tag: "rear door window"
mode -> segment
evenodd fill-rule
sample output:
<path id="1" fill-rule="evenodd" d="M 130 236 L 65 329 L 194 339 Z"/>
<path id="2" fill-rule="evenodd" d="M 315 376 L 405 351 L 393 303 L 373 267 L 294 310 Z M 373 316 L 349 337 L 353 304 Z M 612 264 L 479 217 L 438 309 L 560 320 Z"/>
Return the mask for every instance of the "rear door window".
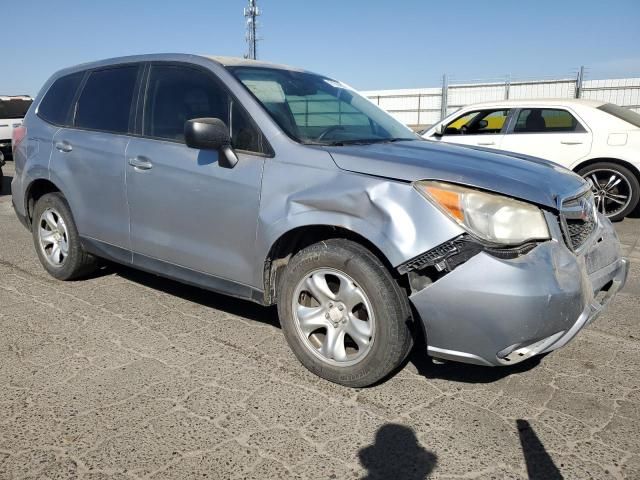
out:
<path id="1" fill-rule="evenodd" d="M 585 132 L 585 130 L 575 117 L 568 111 L 563 109 L 549 109 L 534 108 L 530 109 L 522 109 L 519 114 L 514 129 L 514 133 L 526 133 Z"/>
<path id="2" fill-rule="evenodd" d="M 468 112 L 460 116 L 448 124 L 445 130 L 445 135 L 494 134 L 499 134 L 502 130 L 509 114 L 509 109 L 496 109 L 494 110 L 484 110 Z"/>
<path id="3" fill-rule="evenodd" d="M 68 126 L 70 122 L 72 106 L 73 101 L 84 75 L 84 72 L 78 72 L 73 74 L 62 77 L 55 81 L 49 89 L 38 107 L 37 114 L 45 120 L 51 123 L 62 126 Z"/>
<path id="4" fill-rule="evenodd" d="M 118 133 L 125 133 L 129 132 L 134 93 L 139 67 L 134 65 L 94 71 L 90 73 L 77 103 L 75 119 L 75 127 Z"/>

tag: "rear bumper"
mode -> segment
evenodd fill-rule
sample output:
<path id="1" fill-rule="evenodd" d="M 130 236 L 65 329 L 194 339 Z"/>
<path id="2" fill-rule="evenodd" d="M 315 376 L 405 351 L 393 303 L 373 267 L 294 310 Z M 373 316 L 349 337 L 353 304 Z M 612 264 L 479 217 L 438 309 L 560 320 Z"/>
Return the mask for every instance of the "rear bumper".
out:
<path id="1" fill-rule="evenodd" d="M 409 297 L 423 322 L 429 354 L 435 357 L 483 365 L 496 366 L 514 364 L 532 356 L 561 348 L 597 317 L 625 284 L 629 263 L 621 257 L 619 243 L 609 220 L 603 219 L 591 245 L 578 257 L 560 241 L 553 240 L 543 243 L 524 256 L 511 260 L 498 259 L 485 253 L 480 253 L 439 280 Z"/>

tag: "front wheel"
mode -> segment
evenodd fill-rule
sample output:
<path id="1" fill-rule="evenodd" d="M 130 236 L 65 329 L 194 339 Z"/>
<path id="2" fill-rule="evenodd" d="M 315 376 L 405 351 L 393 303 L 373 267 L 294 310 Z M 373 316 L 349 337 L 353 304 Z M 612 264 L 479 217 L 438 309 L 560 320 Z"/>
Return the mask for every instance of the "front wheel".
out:
<path id="1" fill-rule="evenodd" d="M 302 250 L 291 259 L 285 270 L 279 289 L 278 308 L 281 325 L 287 340 L 294 353 L 304 366 L 317 375 L 333 382 L 352 387 L 363 387 L 376 383 L 398 368 L 412 347 L 411 325 L 411 312 L 406 295 L 377 257 L 359 244 L 343 239 L 334 239 L 315 244 Z"/>
<path id="2" fill-rule="evenodd" d="M 603 214 L 613 221 L 621 220 L 635 209 L 640 199 L 640 185 L 636 176 L 627 168 L 616 163 L 608 162 L 597 162 L 579 170 L 579 174 L 586 179 L 590 180 L 595 197 L 596 206 L 599 212 Z"/>

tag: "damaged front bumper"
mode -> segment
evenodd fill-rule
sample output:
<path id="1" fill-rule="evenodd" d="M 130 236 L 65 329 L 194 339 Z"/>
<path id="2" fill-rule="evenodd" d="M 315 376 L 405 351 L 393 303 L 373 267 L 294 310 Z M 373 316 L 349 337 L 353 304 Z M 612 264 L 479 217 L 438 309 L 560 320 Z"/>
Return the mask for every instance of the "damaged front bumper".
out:
<path id="1" fill-rule="evenodd" d="M 627 277 L 628 263 L 621 255 L 619 242 L 611 223 L 602 216 L 595 233 L 578 255 L 567 247 L 560 233 L 553 239 L 540 244 L 525 254 L 512 259 L 499 258 L 486 252 L 480 252 L 434 282 L 409 296 L 423 323 L 429 354 L 434 357 L 482 365 L 495 366 L 514 364 L 538 354 L 552 351 L 565 345 L 583 328 L 595 319 L 624 285 Z"/>

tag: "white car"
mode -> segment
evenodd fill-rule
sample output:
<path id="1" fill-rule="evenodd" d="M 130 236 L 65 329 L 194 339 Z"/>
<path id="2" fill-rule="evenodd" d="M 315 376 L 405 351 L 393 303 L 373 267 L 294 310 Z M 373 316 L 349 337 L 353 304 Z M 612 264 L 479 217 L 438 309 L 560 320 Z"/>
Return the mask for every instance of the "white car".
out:
<path id="1" fill-rule="evenodd" d="M 0 96 L 0 151 L 6 156 L 11 155 L 11 145 L 14 128 L 21 126 L 25 115 L 33 100 L 30 96 Z"/>
<path id="2" fill-rule="evenodd" d="M 591 180 L 596 198 L 597 209 L 613 220 L 622 219 L 637 207 L 640 195 L 640 115 L 632 111 L 610 103 L 588 100 L 553 99 L 549 100 L 511 100 L 470 105 L 455 112 L 423 133 L 425 139 L 510 151 L 550 160 L 570 169 Z"/>

